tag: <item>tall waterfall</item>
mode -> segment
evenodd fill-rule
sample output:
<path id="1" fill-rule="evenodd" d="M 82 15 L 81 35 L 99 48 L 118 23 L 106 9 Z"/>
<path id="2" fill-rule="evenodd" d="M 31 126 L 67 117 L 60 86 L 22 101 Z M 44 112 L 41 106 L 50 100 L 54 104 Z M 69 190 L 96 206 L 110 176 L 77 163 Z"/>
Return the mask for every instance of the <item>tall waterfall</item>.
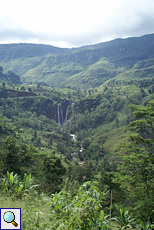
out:
<path id="1" fill-rule="evenodd" d="M 61 124 L 60 111 L 61 104 L 59 103 L 57 106 L 57 111 L 58 119 L 58 123 Z"/>
<path id="2" fill-rule="evenodd" d="M 64 112 L 61 104 L 60 102 L 57 106 L 57 122 L 63 126 L 67 120 L 68 108 L 68 106 L 65 112 Z"/>
<path id="3" fill-rule="evenodd" d="M 67 120 L 67 118 L 69 107 L 67 107 L 66 112 L 64 123 L 65 124 Z"/>

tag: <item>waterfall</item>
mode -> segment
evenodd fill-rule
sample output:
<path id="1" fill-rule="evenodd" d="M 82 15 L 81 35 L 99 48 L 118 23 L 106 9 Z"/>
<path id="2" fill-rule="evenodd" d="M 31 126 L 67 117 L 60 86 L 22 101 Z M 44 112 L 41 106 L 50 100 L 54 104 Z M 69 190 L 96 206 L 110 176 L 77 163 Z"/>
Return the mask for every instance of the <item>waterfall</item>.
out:
<path id="1" fill-rule="evenodd" d="M 62 123 L 60 121 L 60 104 L 61 106 L 60 102 L 57 106 L 57 110 L 58 118 L 58 124 Z"/>
<path id="2" fill-rule="evenodd" d="M 67 107 L 65 116 L 64 125 L 66 123 L 67 119 L 67 118 L 69 107 Z"/>
<path id="3" fill-rule="evenodd" d="M 66 123 L 67 119 L 67 116 L 69 107 L 67 107 L 66 111 L 64 114 L 63 109 L 61 104 L 60 102 L 57 106 L 57 120 L 58 124 L 61 124 L 62 126 Z"/>
<path id="4" fill-rule="evenodd" d="M 72 140 L 76 141 L 76 135 L 74 134 L 70 134 L 70 136 L 74 139 Z"/>
<path id="5" fill-rule="evenodd" d="M 63 125 L 64 124 L 63 111 L 62 105 L 60 104 L 61 117 L 61 125 Z"/>

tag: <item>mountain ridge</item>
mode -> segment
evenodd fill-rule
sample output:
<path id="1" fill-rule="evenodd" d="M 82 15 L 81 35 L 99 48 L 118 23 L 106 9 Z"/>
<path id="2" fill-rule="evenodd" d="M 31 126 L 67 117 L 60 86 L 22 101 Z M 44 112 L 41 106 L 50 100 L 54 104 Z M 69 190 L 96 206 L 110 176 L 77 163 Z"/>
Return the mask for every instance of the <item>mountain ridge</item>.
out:
<path id="1" fill-rule="evenodd" d="M 94 45 L 90 45 L 77 48 L 61 48 L 48 45 L 27 43 L 11 44 L 0 44 L 0 66 L 2 66 L 5 71 L 10 70 L 14 72 L 22 78 L 20 79 L 24 82 L 36 84 L 41 82 L 58 87 L 69 87 L 76 88 L 77 81 L 79 82 L 78 87 L 83 88 L 98 87 L 106 81 L 120 73 L 125 73 L 126 70 L 130 72 L 139 61 L 151 59 L 154 57 L 154 34 L 150 34 L 139 37 L 135 37 L 123 39 L 118 38 L 111 41 L 99 43 Z M 106 62 L 108 62 L 108 69 L 103 70 L 106 65 Z M 86 84 L 88 81 L 88 87 Z"/>

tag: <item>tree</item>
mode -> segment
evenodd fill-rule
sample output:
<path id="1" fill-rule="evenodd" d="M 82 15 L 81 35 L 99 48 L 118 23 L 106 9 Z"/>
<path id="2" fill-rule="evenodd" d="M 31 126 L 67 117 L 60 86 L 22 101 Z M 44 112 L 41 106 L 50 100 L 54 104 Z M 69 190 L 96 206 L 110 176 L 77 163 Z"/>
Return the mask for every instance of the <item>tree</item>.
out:
<path id="1" fill-rule="evenodd" d="M 110 196 L 110 218 L 112 217 L 113 205 L 113 200 L 116 200 L 116 198 L 114 197 L 117 190 L 118 195 L 122 197 L 123 195 L 123 191 L 121 190 L 119 182 L 114 182 L 115 176 L 114 177 L 114 172 L 106 172 L 103 170 L 101 174 L 101 186 L 103 186 L 103 189 L 106 190 L 106 189 L 109 190 Z"/>
<path id="2" fill-rule="evenodd" d="M 2 172 L 4 173 L 8 172 L 7 171 L 16 173 L 19 175 L 23 175 L 23 173 L 27 172 L 27 168 L 31 159 L 31 156 L 26 145 L 24 144 L 18 145 L 15 139 L 11 137 L 8 137 L 3 146 L 2 155 L 3 168 Z"/>
<path id="3" fill-rule="evenodd" d="M 46 187 L 46 190 L 50 191 L 51 194 L 51 191 L 56 191 L 58 189 L 58 185 L 59 185 L 61 181 L 61 177 L 65 174 L 66 170 L 62 164 L 61 165 L 61 160 L 56 156 L 54 155 L 49 156 L 45 156 L 44 158 L 43 165 L 43 171 L 42 169 L 44 176 L 44 182 L 43 182 Z"/>
<path id="4" fill-rule="evenodd" d="M 27 89 L 23 86 L 22 85 L 21 90 L 25 91 Z"/>
<path id="5" fill-rule="evenodd" d="M 137 216 L 146 221 L 148 217 L 152 212 L 154 208 L 154 195 L 153 197 L 154 189 L 153 185 L 154 181 L 154 136 L 154 100 L 145 106 L 130 105 L 130 108 L 134 110 L 134 115 L 137 120 L 130 122 L 130 126 L 133 130 L 137 132 L 129 137 L 127 142 L 121 143 L 117 150 L 119 153 L 119 163 L 117 168 L 119 172 L 118 181 L 121 182 L 122 186 L 128 193 L 127 201 L 130 206 L 133 206 L 133 210 L 134 210 Z"/>
<path id="6" fill-rule="evenodd" d="M 29 86 L 28 91 L 31 92 L 32 92 L 32 90 Z"/>
<path id="7" fill-rule="evenodd" d="M 5 142 L 3 146 L 2 161 L 3 159 L 3 172 L 7 173 L 6 172 L 8 171 L 16 173 L 19 173 L 18 157 L 17 155 L 19 148 L 17 147 L 15 139 L 12 138 L 8 138 Z"/>

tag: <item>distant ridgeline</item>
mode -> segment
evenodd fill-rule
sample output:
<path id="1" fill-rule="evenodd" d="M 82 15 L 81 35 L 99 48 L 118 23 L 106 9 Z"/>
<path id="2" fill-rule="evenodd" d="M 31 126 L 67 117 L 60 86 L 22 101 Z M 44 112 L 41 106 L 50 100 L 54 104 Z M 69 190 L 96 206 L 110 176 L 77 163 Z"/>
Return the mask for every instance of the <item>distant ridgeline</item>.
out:
<path id="1" fill-rule="evenodd" d="M 35 84 L 42 83 L 40 84 L 62 88 L 66 88 L 66 87 L 77 90 L 79 89 L 88 89 L 98 87 L 107 81 L 112 80 L 118 81 L 121 80 L 139 80 L 153 77 L 154 73 L 154 34 L 138 37 L 123 39 L 118 39 L 93 45 L 76 48 L 67 49 L 55 47 L 49 45 L 33 44 L 24 43 L 16 44 L 0 44 L 0 66 L 5 67 L 5 72 L 11 70 L 18 75 L 15 75 L 9 72 L 4 76 L 1 69 L 0 82 L 5 80 L 5 82 L 15 83 L 19 81 L 18 74 L 22 83 Z"/>
<path id="2" fill-rule="evenodd" d="M 5 75 L 3 72 L 3 67 L 0 66 L 0 83 L 4 83 L 15 84 L 20 84 L 20 77 L 13 72 L 12 71 L 8 71 Z"/>

